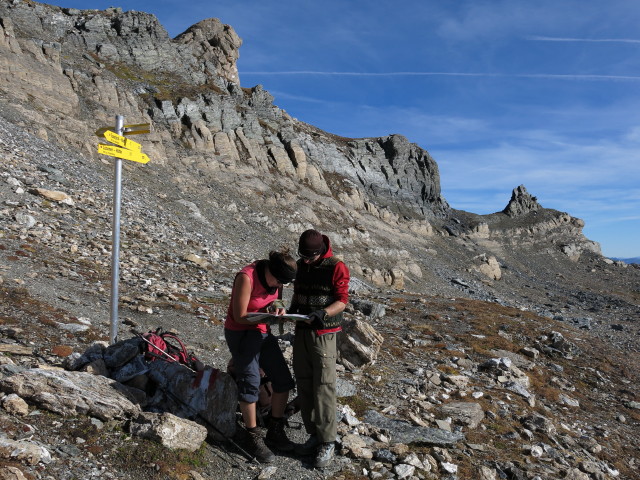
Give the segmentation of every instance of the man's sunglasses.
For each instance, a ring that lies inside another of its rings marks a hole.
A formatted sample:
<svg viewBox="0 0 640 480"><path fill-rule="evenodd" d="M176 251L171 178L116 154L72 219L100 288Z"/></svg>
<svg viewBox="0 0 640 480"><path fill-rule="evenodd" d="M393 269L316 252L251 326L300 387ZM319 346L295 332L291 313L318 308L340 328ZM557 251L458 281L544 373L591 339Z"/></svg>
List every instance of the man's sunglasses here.
<svg viewBox="0 0 640 480"><path fill-rule="evenodd" d="M309 260L314 258L321 254L321 250L317 250L317 251L310 253L303 254L302 252L298 251L298 256L304 260Z"/></svg>

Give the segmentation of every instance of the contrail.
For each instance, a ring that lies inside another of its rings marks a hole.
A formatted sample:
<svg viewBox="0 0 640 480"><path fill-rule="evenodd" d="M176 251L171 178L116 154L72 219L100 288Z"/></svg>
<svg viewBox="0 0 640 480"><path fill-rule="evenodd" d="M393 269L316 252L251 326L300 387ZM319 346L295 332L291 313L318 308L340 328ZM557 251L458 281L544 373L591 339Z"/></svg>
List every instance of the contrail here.
<svg viewBox="0 0 640 480"><path fill-rule="evenodd" d="M640 44L640 40L636 39L614 38L592 39L584 38L572 38L554 37L535 36L527 38L530 40L540 41L561 42L587 42L598 43L602 42L604 43L608 42L619 43L627 43Z"/></svg>
<svg viewBox="0 0 640 480"><path fill-rule="evenodd" d="M441 76L464 77L484 77L507 78L532 78L549 79L572 80L581 80L604 81L613 80L636 81L640 80L640 76L609 75L587 74L517 74L483 73L443 72L373 72L305 71L241 71L239 75L290 76L300 75L311 76L343 76L366 77L388 77L411 76Z"/></svg>
<svg viewBox="0 0 640 480"><path fill-rule="evenodd" d="M240 72L240 74L271 75L304 75L345 76L424 76L469 76L474 77L497 76L504 76L500 74L482 73L434 72L345 72L333 71L329 72L325 71L249 71L245 72Z"/></svg>

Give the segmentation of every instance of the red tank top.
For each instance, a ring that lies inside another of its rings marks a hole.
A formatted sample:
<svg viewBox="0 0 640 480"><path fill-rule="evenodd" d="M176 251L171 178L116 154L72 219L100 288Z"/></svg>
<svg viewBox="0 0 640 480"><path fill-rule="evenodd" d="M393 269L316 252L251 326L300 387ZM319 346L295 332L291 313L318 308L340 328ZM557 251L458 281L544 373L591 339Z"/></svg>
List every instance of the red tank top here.
<svg viewBox="0 0 640 480"><path fill-rule="evenodd" d="M278 292L273 294L269 294L258 278L257 265L256 261L241 270L236 276L240 274L246 274L249 278L251 286L251 292L249 302L247 306L247 313L260 311L272 303L273 301L278 299ZM233 302L235 293L235 287L232 291L224 327L230 330L258 330L264 333L269 332L269 326L265 323L260 323L253 325L246 325L237 323L233 318Z"/></svg>

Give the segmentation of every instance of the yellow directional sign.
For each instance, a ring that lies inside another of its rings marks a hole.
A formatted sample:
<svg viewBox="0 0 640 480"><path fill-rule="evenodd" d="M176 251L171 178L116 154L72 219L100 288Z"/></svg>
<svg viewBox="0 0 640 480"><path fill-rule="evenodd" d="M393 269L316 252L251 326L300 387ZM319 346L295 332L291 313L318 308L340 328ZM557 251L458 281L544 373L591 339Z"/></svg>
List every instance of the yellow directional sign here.
<svg viewBox="0 0 640 480"><path fill-rule="evenodd" d="M118 158L125 159L133 161L140 163L145 164L150 160L147 155L138 151L130 150L116 146L103 144L98 144L98 153Z"/></svg>
<svg viewBox="0 0 640 480"><path fill-rule="evenodd" d="M150 123L145 123L143 124L138 124L124 125L123 130L123 135L145 134L150 133Z"/></svg>
<svg viewBox="0 0 640 480"><path fill-rule="evenodd" d="M124 125L123 130L123 135L128 136L128 135L143 134L150 133L150 126L149 122L144 124L136 124ZM95 131L95 135L100 137L104 137L106 131L114 130L114 126L105 126L107 127L102 127Z"/></svg>
<svg viewBox="0 0 640 480"><path fill-rule="evenodd" d="M141 145L131 140L119 135L112 131L108 130L104 132L104 136L106 140L117 145L126 149L141 152Z"/></svg>

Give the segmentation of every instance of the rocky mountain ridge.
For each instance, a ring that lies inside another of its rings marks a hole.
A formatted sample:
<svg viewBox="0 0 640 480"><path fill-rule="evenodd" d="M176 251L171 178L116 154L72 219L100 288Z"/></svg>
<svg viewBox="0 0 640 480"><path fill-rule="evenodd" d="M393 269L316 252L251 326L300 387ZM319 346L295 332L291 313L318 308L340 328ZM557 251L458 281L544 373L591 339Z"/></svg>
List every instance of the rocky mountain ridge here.
<svg viewBox="0 0 640 480"><path fill-rule="evenodd" d="M60 368L66 359L107 337L113 161L97 155L94 131L124 114L127 123L151 123L152 134L136 137L152 160L149 165L124 164L120 304L122 338L159 326L177 329L205 362L223 369L227 355L220 328L234 271L281 243L293 247L298 234L312 225L327 233L353 273L349 318L371 324L381 336L383 348L360 367L344 361L340 377L350 386L342 396L341 455L332 470L317 473L295 458L281 457L271 478L539 478L637 478L638 366L639 268L601 257L598 245L582 236L583 221L565 213L546 209L520 185L503 211L484 216L452 209L441 195L437 164L426 151L399 135L366 139L341 138L289 117L262 87L241 88L235 65L241 41L231 28L214 19L204 20L172 40L152 15L115 8L104 11L63 9L25 0L0 0L0 322L0 346L4 395L1 420L10 452L27 448L29 435L52 456L0 457L15 478L84 478L101 475L111 478L249 478L270 473L234 458L233 465L215 460L222 446L212 441L192 463L206 458L206 466L185 471L181 458L165 463L166 450L142 466L122 454L129 440L117 431L122 420L115 417L108 432L95 426L95 414L49 419L36 398L18 408L7 379L30 368ZM446 430L466 437L444 445L407 435L418 427ZM148 444L136 438L134 452L149 454Z"/></svg>
<svg viewBox="0 0 640 480"><path fill-rule="evenodd" d="M7 98L3 110L16 121L29 124L32 133L96 158L94 130L113 123L114 114L124 115L128 122L150 122L154 133L145 137L145 151L154 160L151 169L165 170L174 183L201 181L206 189L215 184L235 185L237 191L248 191L272 197L280 209L299 221L288 230L298 232L322 218L334 217L336 224L353 225L345 241L370 246L389 244L388 235L372 235L373 231L407 232L409 245L416 236L428 242L434 236L481 237L499 243L523 234L539 241L544 233L554 229L554 251L571 250L573 257L583 251L598 251L598 246L582 236L580 221L564 213L545 210L544 220L519 215L524 228L491 216L474 216L465 212L466 221L462 223L441 195L438 166L427 152L398 135L374 139L346 139L327 134L294 119L273 105L273 98L259 86L243 90L238 83L235 64L240 42L233 30L214 19L203 21L172 41L152 15L111 9L102 12L62 9L32 2L3 2L3 41L8 54L3 57ZM410 275L406 266L389 263L379 272L365 264L379 265L375 255L363 262L362 275L378 284L381 276L389 280L397 274ZM201 70L192 66L204 57L208 59L205 76L183 73ZM320 204L327 214L299 206ZM163 70L148 70L160 63L168 67ZM185 37L200 39L185 43Z"/></svg>
<svg viewBox="0 0 640 480"><path fill-rule="evenodd" d="M614 260L616 260L624 262L629 264L630 263L640 263L640 257L634 257L632 258L614 258Z"/></svg>

